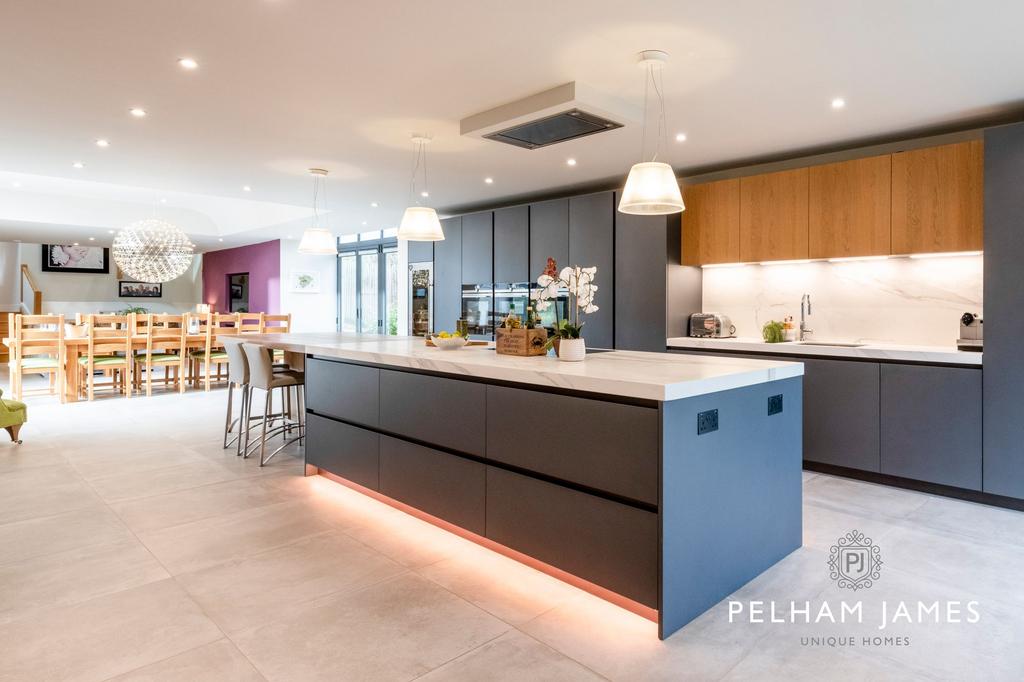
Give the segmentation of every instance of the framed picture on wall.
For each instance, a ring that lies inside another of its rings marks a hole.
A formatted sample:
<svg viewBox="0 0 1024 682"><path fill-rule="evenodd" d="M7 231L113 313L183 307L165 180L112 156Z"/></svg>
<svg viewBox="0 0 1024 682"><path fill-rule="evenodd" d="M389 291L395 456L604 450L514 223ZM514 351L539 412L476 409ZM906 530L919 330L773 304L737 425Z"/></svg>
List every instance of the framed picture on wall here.
<svg viewBox="0 0 1024 682"><path fill-rule="evenodd" d="M42 244L42 272L78 273L83 274L109 274L109 249L105 247L51 244Z"/></svg>
<svg viewBox="0 0 1024 682"><path fill-rule="evenodd" d="M118 295L122 298L157 298L162 297L162 283L149 283L133 281L118 281L119 289Z"/></svg>
<svg viewBox="0 0 1024 682"><path fill-rule="evenodd" d="M320 273L313 271L292 271L290 276L291 286L291 291L295 293L320 293Z"/></svg>

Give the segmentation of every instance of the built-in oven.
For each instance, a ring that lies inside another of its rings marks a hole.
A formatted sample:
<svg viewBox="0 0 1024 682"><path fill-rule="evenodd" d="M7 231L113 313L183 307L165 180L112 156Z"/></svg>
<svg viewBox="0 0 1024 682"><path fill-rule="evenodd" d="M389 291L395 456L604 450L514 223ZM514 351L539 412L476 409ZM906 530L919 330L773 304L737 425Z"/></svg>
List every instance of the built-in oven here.
<svg viewBox="0 0 1024 682"><path fill-rule="evenodd" d="M490 283L482 283L480 284L464 284L462 288L461 313L461 318L465 325L470 338L476 340L489 340L493 339L494 321L494 286Z"/></svg>
<svg viewBox="0 0 1024 682"><path fill-rule="evenodd" d="M409 308L409 334L417 336L428 336L433 333L433 262L421 262L409 264L409 272L410 301Z"/></svg>

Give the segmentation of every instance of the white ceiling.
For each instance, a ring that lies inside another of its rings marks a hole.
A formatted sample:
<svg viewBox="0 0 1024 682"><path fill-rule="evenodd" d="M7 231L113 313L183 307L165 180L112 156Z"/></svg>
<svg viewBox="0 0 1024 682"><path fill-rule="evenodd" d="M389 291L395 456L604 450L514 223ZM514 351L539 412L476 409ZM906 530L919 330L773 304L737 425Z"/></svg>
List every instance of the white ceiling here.
<svg viewBox="0 0 1024 682"><path fill-rule="evenodd" d="M848 3L815 1L552 0L507 2L468 0L341 2L334 0L179 0L159 3L134 0L4 0L0 16L0 239L108 239L107 230L155 213L181 223L202 249L299 234L309 212L312 184L305 168L327 167L330 226L337 234L396 225L407 200L413 131L434 135L429 150L430 202L443 209L620 178L639 155L639 125L532 151L458 135L458 121L467 116L574 79L622 100L641 102L643 73L634 66L635 52L651 47L671 53L666 79L669 133L686 132L686 143L668 142L667 161L684 169L970 120L1019 106L1024 100L1024 3L1016 1L876 0ZM199 70L186 73L175 62L186 54L199 60ZM829 107L836 95L849 102L841 112ZM127 113L135 105L150 114L137 120ZM100 137L111 140L109 149L94 146Z"/></svg>

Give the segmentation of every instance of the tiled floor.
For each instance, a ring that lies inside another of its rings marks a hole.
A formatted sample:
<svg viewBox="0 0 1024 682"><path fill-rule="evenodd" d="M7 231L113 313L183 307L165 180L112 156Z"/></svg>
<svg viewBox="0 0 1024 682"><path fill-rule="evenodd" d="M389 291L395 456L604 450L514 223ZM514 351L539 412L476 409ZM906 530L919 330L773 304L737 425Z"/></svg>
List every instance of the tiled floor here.
<svg viewBox="0 0 1024 682"><path fill-rule="evenodd" d="M264 470L220 448L225 393L218 391L65 405L34 398L20 448L0 441L0 680L620 680L1021 680L1024 672L1024 514L830 477L805 473L805 546L732 596L734 600L776 602L779 616L808 600L815 615L822 602L863 601L864 624L731 622L725 601L664 642L658 641L654 624L319 477L302 478L299 457L280 457ZM868 534L882 549L882 575L872 588L855 593L837 588L826 567L829 547L854 528ZM879 632L875 617L885 600L892 610L898 603L978 600L981 622L974 624L899 623ZM865 636L909 636L910 646L864 646ZM801 638L836 636L835 646L805 644Z"/></svg>

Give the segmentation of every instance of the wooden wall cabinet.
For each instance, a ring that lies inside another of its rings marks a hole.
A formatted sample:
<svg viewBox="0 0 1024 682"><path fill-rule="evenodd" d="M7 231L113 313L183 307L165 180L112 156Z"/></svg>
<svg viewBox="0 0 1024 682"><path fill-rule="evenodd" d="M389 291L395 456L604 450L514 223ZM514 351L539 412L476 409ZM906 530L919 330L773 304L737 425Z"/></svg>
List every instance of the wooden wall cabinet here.
<svg viewBox="0 0 1024 682"><path fill-rule="evenodd" d="M971 251L983 250L983 202L984 152L982 139L965 142L896 153L892 155L892 185L891 208L892 254Z"/></svg>
<svg viewBox="0 0 1024 682"><path fill-rule="evenodd" d="M695 265L740 262L740 179L731 179L688 186L683 187L685 210L682 216L682 251L681 262L685 265Z"/></svg>
<svg viewBox="0 0 1024 682"><path fill-rule="evenodd" d="M740 262L779 260L805 259L809 257L808 244L808 190L809 168L798 169L751 176L740 178Z"/></svg>
<svg viewBox="0 0 1024 682"><path fill-rule="evenodd" d="M891 154L815 166L809 169L809 257L813 259L890 255L890 189L892 174Z"/></svg>

